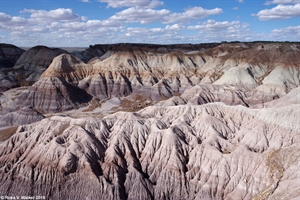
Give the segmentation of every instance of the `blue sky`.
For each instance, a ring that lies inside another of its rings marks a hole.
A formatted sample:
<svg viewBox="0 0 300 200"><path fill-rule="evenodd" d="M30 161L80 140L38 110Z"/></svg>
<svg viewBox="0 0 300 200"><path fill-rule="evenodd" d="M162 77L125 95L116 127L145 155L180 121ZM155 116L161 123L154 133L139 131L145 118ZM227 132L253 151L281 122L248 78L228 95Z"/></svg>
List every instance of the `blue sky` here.
<svg viewBox="0 0 300 200"><path fill-rule="evenodd" d="M257 40L292 41L300 41L300 0L184 0L0 0L0 42L14 44L18 46L28 46L43 45L61 47L83 47L92 44L128 42L169 44L174 43L195 43L229 41L253 41Z"/></svg>

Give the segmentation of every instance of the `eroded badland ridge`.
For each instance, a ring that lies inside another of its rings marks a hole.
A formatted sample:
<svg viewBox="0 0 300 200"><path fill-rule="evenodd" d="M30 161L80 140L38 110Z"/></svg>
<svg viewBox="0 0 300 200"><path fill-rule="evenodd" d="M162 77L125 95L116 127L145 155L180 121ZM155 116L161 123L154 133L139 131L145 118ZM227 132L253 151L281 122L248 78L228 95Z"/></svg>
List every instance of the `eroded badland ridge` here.
<svg viewBox="0 0 300 200"><path fill-rule="evenodd" d="M259 42L247 43L233 42L229 43L160 45L146 44L128 44L94 45L83 51L72 52L61 49L42 46L36 46L25 51L12 45L0 44L0 141L0 194L11 196L30 196L41 195L51 199L296 199L300 197L300 86L300 43L278 42Z"/></svg>

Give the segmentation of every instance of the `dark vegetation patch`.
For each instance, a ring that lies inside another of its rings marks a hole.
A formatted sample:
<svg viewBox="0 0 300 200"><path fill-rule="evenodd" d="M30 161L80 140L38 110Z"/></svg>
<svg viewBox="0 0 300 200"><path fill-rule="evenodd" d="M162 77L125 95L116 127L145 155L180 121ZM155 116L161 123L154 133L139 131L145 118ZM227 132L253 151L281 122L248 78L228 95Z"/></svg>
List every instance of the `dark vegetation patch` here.
<svg viewBox="0 0 300 200"><path fill-rule="evenodd" d="M94 98L90 101L89 106L89 107L81 112L88 112L92 111L97 108L102 106L101 105L101 104L99 99L95 98Z"/></svg>
<svg viewBox="0 0 300 200"><path fill-rule="evenodd" d="M124 111L132 112L136 112L146 107L151 105L151 103L148 98L146 98L138 94L135 98L134 100L130 100L125 98L124 100L123 98L121 105L118 107L115 108L119 111L121 110Z"/></svg>
<svg viewBox="0 0 300 200"><path fill-rule="evenodd" d="M11 127L4 129L0 130L0 142L2 142L8 139L14 134L15 134L18 128L18 126L13 126L15 127Z"/></svg>

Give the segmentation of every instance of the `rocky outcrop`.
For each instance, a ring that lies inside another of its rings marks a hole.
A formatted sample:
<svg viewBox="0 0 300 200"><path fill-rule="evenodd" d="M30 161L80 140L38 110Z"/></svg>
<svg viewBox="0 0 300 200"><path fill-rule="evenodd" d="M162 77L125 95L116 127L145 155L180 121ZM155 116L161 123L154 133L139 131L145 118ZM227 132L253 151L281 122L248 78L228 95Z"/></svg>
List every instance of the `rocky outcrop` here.
<svg viewBox="0 0 300 200"><path fill-rule="evenodd" d="M291 199L298 196L300 176L298 168L300 163L299 144L300 140L299 105L291 105L287 108L279 108L255 110L240 106L227 106L217 103L198 106L156 107L149 107L139 113L130 113L120 112L101 119L91 118L73 119L66 117L52 117L33 124L19 127L17 133L0 145L0 193L10 195L44 195L49 199L81 199L87 197L91 199L240 199L273 199L280 198ZM290 192L285 192L288 184Z"/></svg>

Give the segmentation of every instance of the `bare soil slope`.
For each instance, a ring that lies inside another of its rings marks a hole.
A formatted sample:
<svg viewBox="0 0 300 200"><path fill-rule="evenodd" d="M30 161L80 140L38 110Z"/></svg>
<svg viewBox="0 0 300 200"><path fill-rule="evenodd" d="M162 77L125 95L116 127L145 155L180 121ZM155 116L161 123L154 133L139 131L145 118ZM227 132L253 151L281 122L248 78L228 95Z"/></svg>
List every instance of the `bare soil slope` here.
<svg viewBox="0 0 300 200"><path fill-rule="evenodd" d="M278 43L256 42L254 43L235 43L187 45L158 45L134 44L94 45L83 52L71 55L63 52L49 61L50 57L45 58L48 64L39 73L32 86L12 89L0 94L0 141L0 193L9 196L45 196L49 199L222 199L298 199L300 195L300 90L300 43ZM32 63L34 56L22 57L28 63Z"/></svg>

